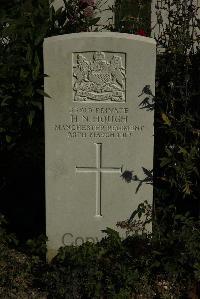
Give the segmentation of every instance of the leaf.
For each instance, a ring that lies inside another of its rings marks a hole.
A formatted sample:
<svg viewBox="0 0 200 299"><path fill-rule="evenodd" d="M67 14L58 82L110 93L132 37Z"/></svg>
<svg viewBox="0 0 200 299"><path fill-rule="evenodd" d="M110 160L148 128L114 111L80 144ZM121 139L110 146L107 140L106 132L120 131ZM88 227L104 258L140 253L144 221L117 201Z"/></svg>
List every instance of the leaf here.
<svg viewBox="0 0 200 299"><path fill-rule="evenodd" d="M135 193L136 194L137 194L139 190L142 185L143 182L141 180L137 187Z"/></svg>
<svg viewBox="0 0 200 299"><path fill-rule="evenodd" d="M60 16L60 15L62 12L63 7L61 7L57 9L55 13L57 17Z"/></svg>
<svg viewBox="0 0 200 299"><path fill-rule="evenodd" d="M156 260L152 263L151 267L159 268L161 264L158 260Z"/></svg>
<svg viewBox="0 0 200 299"><path fill-rule="evenodd" d="M33 111L30 111L29 115L27 117L28 123L31 128L33 121L33 120L35 116L35 111L31 110Z"/></svg>
<svg viewBox="0 0 200 299"><path fill-rule="evenodd" d="M36 107L40 110L42 110L42 103L41 102L33 101L32 100L31 104Z"/></svg>
<svg viewBox="0 0 200 299"><path fill-rule="evenodd" d="M142 91L142 92L139 96L139 97L144 94L149 95L154 97L153 93L152 93L150 85L145 85L145 86Z"/></svg>
<svg viewBox="0 0 200 299"><path fill-rule="evenodd" d="M148 178L152 179L153 177L152 172L153 174L153 170L149 170L143 167L142 168L144 173Z"/></svg>
<svg viewBox="0 0 200 299"><path fill-rule="evenodd" d="M199 177L200 175L197 167L193 167L193 170L195 174Z"/></svg>
<svg viewBox="0 0 200 299"><path fill-rule="evenodd" d="M99 21L99 20L102 18L99 17L95 18L90 21L89 20L89 25L92 26L96 25Z"/></svg>
<svg viewBox="0 0 200 299"><path fill-rule="evenodd" d="M6 135L6 142L9 143L12 141L12 137L8 135Z"/></svg>
<svg viewBox="0 0 200 299"><path fill-rule="evenodd" d="M8 103L5 102L12 97L8 96L4 98L1 103L1 107L6 106L8 106Z"/></svg>
<svg viewBox="0 0 200 299"><path fill-rule="evenodd" d="M184 155L188 155L188 154L187 150L180 146L179 145L180 150L177 152L181 154L182 153Z"/></svg>
<svg viewBox="0 0 200 299"><path fill-rule="evenodd" d="M28 77L29 73L22 68L20 70L20 79L26 79Z"/></svg>
<svg viewBox="0 0 200 299"><path fill-rule="evenodd" d="M27 50L26 58L29 64L33 63L32 62L32 50L30 46L31 45L28 45Z"/></svg>
<svg viewBox="0 0 200 299"><path fill-rule="evenodd" d="M33 93L33 86L29 84L26 88L24 92L24 96L31 97L32 97Z"/></svg>
<svg viewBox="0 0 200 299"><path fill-rule="evenodd" d="M45 92L43 91L45 90L37 89L36 92L41 95L45 97L51 98L51 96L50 96Z"/></svg>
<svg viewBox="0 0 200 299"><path fill-rule="evenodd" d="M163 158L161 158L160 161L161 161L160 166L163 167L169 164L170 164L171 160L169 158L165 157Z"/></svg>
<svg viewBox="0 0 200 299"><path fill-rule="evenodd" d="M161 115L165 125L171 126L171 122L167 115L165 113L161 113Z"/></svg>
<svg viewBox="0 0 200 299"><path fill-rule="evenodd" d="M147 97L138 105L140 106L144 106L149 104L149 97Z"/></svg>
<svg viewBox="0 0 200 299"><path fill-rule="evenodd" d="M34 64L33 74L33 78L36 79L37 79L38 75L39 75L40 67L40 62L37 52L35 53L34 62L35 66Z"/></svg>
<svg viewBox="0 0 200 299"><path fill-rule="evenodd" d="M108 227L104 230L102 230L102 232L107 234L108 236L113 237L118 240L119 239L120 239L119 233L113 229L112 229Z"/></svg>
<svg viewBox="0 0 200 299"><path fill-rule="evenodd" d="M192 193L191 186L191 182L186 182L185 187L184 185L183 191L185 194L190 195Z"/></svg>
<svg viewBox="0 0 200 299"><path fill-rule="evenodd" d="M42 43L45 37L45 33L43 32L39 34L36 38L34 42L35 46L37 46L41 43Z"/></svg>
<svg viewBox="0 0 200 299"><path fill-rule="evenodd" d="M136 211L133 211L128 221L130 223L135 217L138 213L138 210L134 210Z"/></svg>
<svg viewBox="0 0 200 299"><path fill-rule="evenodd" d="M198 136L199 138L200 134L200 130L196 129L193 129L192 133L195 134L199 135Z"/></svg>

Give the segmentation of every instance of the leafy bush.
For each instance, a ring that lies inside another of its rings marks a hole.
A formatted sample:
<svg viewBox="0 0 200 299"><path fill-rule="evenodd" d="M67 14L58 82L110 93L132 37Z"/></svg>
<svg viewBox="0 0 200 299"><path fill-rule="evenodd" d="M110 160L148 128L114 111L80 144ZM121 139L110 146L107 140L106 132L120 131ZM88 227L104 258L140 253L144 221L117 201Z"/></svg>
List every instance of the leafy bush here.
<svg viewBox="0 0 200 299"><path fill-rule="evenodd" d="M19 245L15 235L7 232L6 227L7 223L4 217L0 214L0 298L21 298L42 299L46 298L46 294L38 289L38 286L34 288L34 274L36 274L33 270L37 268L38 270L41 263L35 255L35 257L30 255L28 256L16 249Z"/></svg>
<svg viewBox="0 0 200 299"><path fill-rule="evenodd" d="M115 3L114 9L115 17L115 30L116 30L120 32L125 32L133 34L137 34L141 35L146 36L150 35L151 31L150 26L151 28L151 0L116 0Z"/></svg>
<svg viewBox="0 0 200 299"><path fill-rule="evenodd" d="M89 5L84 1L75 0L65 1L64 7L55 11L54 7L49 5L49 0L29 0L21 1L13 0L12 2L7 1L0 12L0 79L1 83L0 96L0 167L1 171L0 178L0 195L1 199L0 208L9 220L11 229L15 229L21 239L34 237L38 234L45 233L44 214L45 214L44 165L44 131L43 108L44 95L47 96L46 100L50 100L44 91L43 84L44 79L43 66L43 45L44 37L75 32L91 30L91 26L95 24L100 19L95 17L96 7L92 7L93 14L88 16L87 11ZM35 221L36 216L40 221Z"/></svg>
<svg viewBox="0 0 200 299"><path fill-rule="evenodd" d="M141 235L134 234L122 241L116 232L110 229L106 230L107 235L103 240L96 244L86 243L79 247L70 246L61 248L49 267L48 272L44 274L42 280L46 287L46 290L50 291L49 298L177 298L186 298L195 283L199 278L200 254L200 241L199 237L200 222L195 222L194 219L186 217L176 217L174 224L174 233L169 235L155 235L151 236L144 233Z"/></svg>
<svg viewBox="0 0 200 299"><path fill-rule="evenodd" d="M140 219L145 215L149 218L149 207L141 205L136 212L131 221L121 223L122 228L128 229L128 237L122 241L117 232L108 228L104 231L106 235L101 241L95 244L88 242L79 247L71 246L62 247L55 258L48 264L38 257L38 247L43 255L43 247L39 242L29 241L29 245L35 244L25 255L13 249L5 242L0 244L0 295L6 298L24 298L28 295L31 298L44 298L70 298L144 298L148 299L157 298L188 298L188 294L200 277L200 222L188 216L175 216L173 226L173 232L166 234L161 226L152 234L148 234L144 229L142 233L136 229L141 225ZM36 252L32 249L36 246Z"/></svg>
<svg viewBox="0 0 200 299"><path fill-rule="evenodd" d="M121 240L117 232L110 229L106 229L107 236L102 241L96 244L86 243L79 247L65 247L60 249L58 254L51 263L50 269L45 277L45 282L47 285L47 289L50 290L50 298L130 298L133 293L142 292L144 284L148 279L146 271L142 273L145 267L143 263L142 259L133 258L134 247L133 246L142 241L135 237L126 240L125 242ZM151 290L146 283L145 287L151 292L153 291ZM148 244L144 241L145 245L147 245L146 250L148 252Z"/></svg>
<svg viewBox="0 0 200 299"><path fill-rule="evenodd" d="M156 209L155 211L157 220L161 217L161 221L165 220L161 215L168 217L167 214L168 206L174 205L174 214L185 212L189 209L195 217L199 217L199 194L200 175L198 162L200 157L199 151L200 121L199 123L200 107L198 102L200 93L199 82L200 71L199 66L200 50L199 46L200 40L199 36L200 24L198 16L198 8L195 1L187 1L162 0L156 2L155 10L156 8L157 21L155 38L157 42L156 94L153 100L154 105L150 105L151 99L151 91L146 86L143 91L147 96L146 103L141 102L141 108L151 110L155 106L155 136L154 167L154 198ZM122 4L125 8L127 3L133 3L141 9L135 10L137 22L137 28L143 28L143 21L144 17L138 12L148 4L148 1L127 1ZM148 183L151 176L151 170L149 170L149 175L146 175L146 181L138 179L136 173L128 179ZM121 27L121 23L116 22L114 30L130 32L128 27ZM128 19L130 17L129 12L125 13L123 7L122 11ZM117 5L122 5L120 1L117 1ZM165 226L168 227L168 218Z"/></svg>
<svg viewBox="0 0 200 299"><path fill-rule="evenodd" d="M49 5L49 0L41 0L33 1L13 1L14 7L7 7L1 11L1 18L0 27L1 31L0 70L1 87L0 98L1 111L0 118L1 149L16 142L26 131L30 132L29 128L33 126L38 127L42 130L43 124L43 96L46 95L43 89L43 62L42 47L44 38L49 36L83 31L87 31L98 22L99 18L94 18L95 8L94 13L88 16L87 11L88 7L87 2L76 0L65 1L65 6L55 11L54 7Z"/></svg>

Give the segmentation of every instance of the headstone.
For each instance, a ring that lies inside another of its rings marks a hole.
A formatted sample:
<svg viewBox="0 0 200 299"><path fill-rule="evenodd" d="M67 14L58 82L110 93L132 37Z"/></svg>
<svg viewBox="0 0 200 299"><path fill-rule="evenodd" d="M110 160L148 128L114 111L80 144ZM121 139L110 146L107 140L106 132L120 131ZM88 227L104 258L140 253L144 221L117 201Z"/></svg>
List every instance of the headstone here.
<svg viewBox="0 0 200 299"><path fill-rule="evenodd" d="M45 39L44 46L44 60L45 72L48 76L45 80L45 91L52 99L45 99L45 136L46 158L46 225L48 240L48 254L49 258L56 254L56 250L62 245L79 245L88 240L94 242L99 240L105 235L100 231L108 227L116 229L116 222L128 219L133 211L139 204L145 200L152 204L152 185L144 185L139 192L135 194L138 182L132 182L128 184L122 179L122 173L128 169L140 178L144 178L142 167L151 170L153 166L153 112L142 108L141 102L146 96L142 93L144 86L149 86L154 94L156 49L155 41L150 38L126 34L105 32L106 33L96 33L92 32L58 36ZM123 237L123 232L119 230L120 233Z"/></svg>

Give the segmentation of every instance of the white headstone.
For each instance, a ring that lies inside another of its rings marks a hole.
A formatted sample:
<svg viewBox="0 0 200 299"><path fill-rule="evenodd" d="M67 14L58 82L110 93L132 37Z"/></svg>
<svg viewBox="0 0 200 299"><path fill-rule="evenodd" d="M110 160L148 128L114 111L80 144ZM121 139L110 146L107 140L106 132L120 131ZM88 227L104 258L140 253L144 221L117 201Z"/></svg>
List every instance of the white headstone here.
<svg viewBox="0 0 200 299"><path fill-rule="evenodd" d="M151 170L153 166L153 111L142 110L140 104L145 95L140 96L145 85L149 85L154 94L155 79L156 45L153 39L126 34L106 33L85 33L65 35L47 38L44 43L44 60L45 72L48 76L45 80L45 91L50 95L52 99L45 99L45 135L46 157L46 225L48 240L48 256L52 257L60 246L67 245L79 245L86 240L95 241L100 240L104 234L100 231L108 227L116 229L116 222L128 219L135 208L145 200L152 204L152 185L144 185L136 195L135 192L138 182L126 183L121 176L125 170L130 170L141 178L145 178L142 167Z"/></svg>

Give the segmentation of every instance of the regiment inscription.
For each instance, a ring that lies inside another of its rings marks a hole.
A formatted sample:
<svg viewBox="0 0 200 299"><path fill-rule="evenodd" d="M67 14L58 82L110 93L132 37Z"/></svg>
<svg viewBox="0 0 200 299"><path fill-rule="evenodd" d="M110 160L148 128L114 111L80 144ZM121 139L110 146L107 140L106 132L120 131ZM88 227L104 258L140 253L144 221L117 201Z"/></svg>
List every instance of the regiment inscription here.
<svg viewBox="0 0 200 299"><path fill-rule="evenodd" d="M138 123L132 123L132 119L129 120L129 111L128 107L124 106L116 108L117 107L94 107L90 106L86 107L80 105L77 107L73 106L69 108L69 112L68 116L69 122L61 123L56 123L54 128L57 133L65 132L67 138L97 138L101 137L106 138L130 138L136 136L134 134L143 133L145 127L142 122Z"/></svg>

